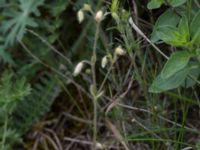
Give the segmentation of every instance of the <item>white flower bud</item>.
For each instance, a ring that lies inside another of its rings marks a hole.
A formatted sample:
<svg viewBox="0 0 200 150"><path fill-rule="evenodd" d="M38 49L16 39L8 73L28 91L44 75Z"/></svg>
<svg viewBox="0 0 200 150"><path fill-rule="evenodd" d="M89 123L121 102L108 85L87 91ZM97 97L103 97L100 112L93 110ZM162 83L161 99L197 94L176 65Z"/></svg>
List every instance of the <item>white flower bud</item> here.
<svg viewBox="0 0 200 150"><path fill-rule="evenodd" d="M77 14L77 18L79 23L82 23L84 19L84 13L82 9L80 9Z"/></svg>
<svg viewBox="0 0 200 150"><path fill-rule="evenodd" d="M99 23L102 21L104 16L103 11L100 10L96 13L95 18L96 22Z"/></svg>
<svg viewBox="0 0 200 150"><path fill-rule="evenodd" d="M124 49L123 50L121 46L117 46L119 47L115 48L115 54L119 56L122 56L126 54L126 51Z"/></svg>
<svg viewBox="0 0 200 150"><path fill-rule="evenodd" d="M73 73L73 76L76 76L80 74L84 66L84 63L83 62L79 62L76 66Z"/></svg>
<svg viewBox="0 0 200 150"><path fill-rule="evenodd" d="M104 147L101 143L97 142L95 146L97 149L103 150L104 148Z"/></svg>
<svg viewBox="0 0 200 150"><path fill-rule="evenodd" d="M107 66L108 60L107 56L104 56L102 59L101 63L101 67L104 68L105 68L106 64Z"/></svg>

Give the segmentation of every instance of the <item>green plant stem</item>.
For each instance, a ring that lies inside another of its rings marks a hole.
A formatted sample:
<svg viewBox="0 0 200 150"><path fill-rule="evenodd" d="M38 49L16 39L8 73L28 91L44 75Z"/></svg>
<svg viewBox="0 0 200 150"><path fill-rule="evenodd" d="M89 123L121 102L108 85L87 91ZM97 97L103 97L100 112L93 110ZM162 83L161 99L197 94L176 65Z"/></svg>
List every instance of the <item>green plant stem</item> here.
<svg viewBox="0 0 200 150"><path fill-rule="evenodd" d="M96 150L97 136L97 99L95 96L93 99L93 104L94 114L93 118L94 116L93 121L93 150Z"/></svg>
<svg viewBox="0 0 200 150"><path fill-rule="evenodd" d="M97 92L96 74L96 62L97 56L96 51L97 47L97 43L99 35L100 23L97 23L97 27L95 35L94 43L93 48L93 52L91 62L92 77L93 83L93 92L94 90L95 94L93 94L93 107L94 111L93 122L93 150L96 150L97 136L97 100L98 100L96 96Z"/></svg>
<svg viewBox="0 0 200 150"><path fill-rule="evenodd" d="M61 56L65 61L66 59L66 62L69 62L67 63L72 64L70 60L70 59L65 56L54 47L46 40L44 38L34 31L29 29L27 29L28 32L35 36L39 39L48 47L54 52Z"/></svg>
<svg viewBox="0 0 200 150"><path fill-rule="evenodd" d="M101 92L101 91L103 88L107 80L107 78L108 78L110 73L111 73L113 66L115 62L116 61L112 61L112 62L108 70L108 71L105 76L102 83L101 84L99 89L97 93ZM114 57L114 59L115 59L115 58Z"/></svg>
<svg viewBox="0 0 200 150"><path fill-rule="evenodd" d="M98 22L97 24L97 29L96 30L94 42L93 51L91 63L92 76L93 84L94 87L97 88L96 81L96 70L95 72L96 68L96 64L97 54L96 53L97 43L99 35L99 28L100 24Z"/></svg>
<svg viewBox="0 0 200 150"><path fill-rule="evenodd" d="M190 21L191 20L191 16L192 6L192 2L193 1L189 0L187 2L187 10L188 20Z"/></svg>

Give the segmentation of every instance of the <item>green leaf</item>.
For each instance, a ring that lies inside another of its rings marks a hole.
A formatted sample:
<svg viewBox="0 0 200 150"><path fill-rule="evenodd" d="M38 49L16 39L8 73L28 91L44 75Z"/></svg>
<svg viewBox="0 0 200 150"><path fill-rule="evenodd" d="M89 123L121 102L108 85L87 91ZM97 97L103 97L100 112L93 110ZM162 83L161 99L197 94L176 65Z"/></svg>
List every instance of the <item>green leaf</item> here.
<svg viewBox="0 0 200 150"><path fill-rule="evenodd" d="M165 11L161 16L160 15L156 22L154 26L153 31L151 35L151 40L152 42L156 42L160 39L159 38L157 35L157 30L161 27L165 26L176 27L177 24L179 23L180 17L175 13L171 10L169 10Z"/></svg>
<svg viewBox="0 0 200 150"><path fill-rule="evenodd" d="M157 37L160 37L158 38L164 41L164 42L173 46L180 46L184 47L187 46L188 42L188 35L184 35L184 34L179 32L177 28L169 26L163 26L159 28L158 27L156 34L157 32Z"/></svg>
<svg viewBox="0 0 200 150"><path fill-rule="evenodd" d="M37 16L41 15L40 14L38 10L38 7L43 4L44 0L19 0L20 3L18 8L17 9L11 8L5 11L3 14L5 18L10 18L2 22L1 31L2 32L3 32L6 37L6 46L14 44L14 43L17 39L21 40L26 31L27 26L34 27L38 26L34 19L31 15L34 14Z"/></svg>
<svg viewBox="0 0 200 150"><path fill-rule="evenodd" d="M148 3L147 8L150 9L155 9L160 7L164 2L164 0L152 0Z"/></svg>
<svg viewBox="0 0 200 150"><path fill-rule="evenodd" d="M196 45L200 45L200 9L193 19L190 26L191 37L192 39L192 43Z"/></svg>
<svg viewBox="0 0 200 150"><path fill-rule="evenodd" d="M165 0L152 0L148 3L147 8L150 9L156 9L160 7L161 7L161 5L165 3ZM177 7L185 3L187 0L170 0L166 1L172 6L175 7Z"/></svg>
<svg viewBox="0 0 200 150"><path fill-rule="evenodd" d="M185 3L187 0L168 0L168 1L170 4L171 5L174 7L177 7Z"/></svg>
<svg viewBox="0 0 200 150"><path fill-rule="evenodd" d="M159 40L160 39L166 43L171 45L174 46L178 46L187 47L189 43L190 37L189 29L188 20L186 16L182 17L177 28L175 24L171 25L164 25L164 24L159 26L155 31L156 36ZM177 22L176 23L177 25Z"/></svg>
<svg viewBox="0 0 200 150"><path fill-rule="evenodd" d="M178 29L180 34L182 35L183 39L184 39L189 42L190 34L189 27L188 18L185 16L183 16L180 21L179 24Z"/></svg>
<svg viewBox="0 0 200 150"><path fill-rule="evenodd" d="M170 77L176 73L177 72L184 68L188 63L192 55L192 54L187 51L178 51L180 52L176 52L171 55L169 59L166 63L161 73L161 77L164 79L166 79Z"/></svg>
<svg viewBox="0 0 200 150"><path fill-rule="evenodd" d="M164 79L160 76L162 75L158 75L154 81L153 82L149 89L149 92L154 93L159 93L169 90L177 88L184 82L190 70L190 68L188 67L186 67L184 68L172 76L166 79Z"/></svg>
<svg viewBox="0 0 200 150"><path fill-rule="evenodd" d="M4 46L0 45L0 62L3 61L5 63L14 64L14 62L10 54L11 53L9 53L6 51Z"/></svg>
<svg viewBox="0 0 200 150"><path fill-rule="evenodd" d="M7 52L5 47L4 44L5 40L4 37L0 36L0 62L7 63L14 65L14 62L12 58L10 53L8 51Z"/></svg>

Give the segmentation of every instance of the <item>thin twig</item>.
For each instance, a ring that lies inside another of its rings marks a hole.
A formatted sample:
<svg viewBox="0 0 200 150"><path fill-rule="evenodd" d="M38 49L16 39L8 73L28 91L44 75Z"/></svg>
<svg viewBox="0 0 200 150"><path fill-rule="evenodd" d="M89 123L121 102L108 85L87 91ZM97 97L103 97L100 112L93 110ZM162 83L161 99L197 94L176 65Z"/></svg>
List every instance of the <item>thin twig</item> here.
<svg viewBox="0 0 200 150"><path fill-rule="evenodd" d="M93 145L93 142L89 141L88 141L77 139L72 138L68 137L64 137L64 140L67 141L78 143L80 143L86 145Z"/></svg>
<svg viewBox="0 0 200 150"><path fill-rule="evenodd" d="M92 121L83 119L78 117L65 112L64 111L63 115L69 118L82 123L89 124L90 125L94 123ZM102 123L98 123L99 127L100 126L104 125Z"/></svg>
<svg viewBox="0 0 200 150"><path fill-rule="evenodd" d="M138 12L137 5L135 1L136 0L132 0L132 4L133 14L135 21L136 25L139 26L138 16ZM137 40L139 40L139 35L137 32Z"/></svg>
<svg viewBox="0 0 200 150"><path fill-rule="evenodd" d="M52 134L55 140L55 144L56 142L59 148L59 150L63 150L61 142L56 134L52 129L46 128L45 127L45 131L46 131Z"/></svg>
<svg viewBox="0 0 200 150"><path fill-rule="evenodd" d="M70 64L72 64L70 60L70 59L65 56L54 47L46 40L37 33L35 31L28 29L27 28L28 33L29 31L30 33L38 38L45 44L53 51L59 55L64 59Z"/></svg>
<svg viewBox="0 0 200 150"><path fill-rule="evenodd" d="M54 68L50 66L44 62L38 57L31 52L31 50L29 50L27 46L20 40L18 40L18 41L27 53L40 63L46 67L50 69L57 74L67 79L66 76Z"/></svg>
<svg viewBox="0 0 200 150"><path fill-rule="evenodd" d="M93 97L93 107L94 111L93 122L93 141L94 145L93 146L93 150L96 150L97 136L97 101L98 99L96 95L97 94L97 90L96 75L96 64L97 56L96 52L97 46L97 42L99 37L100 23L97 23L97 27L96 29L94 43L93 48L93 52L91 60L91 64L92 78L93 82L92 89L93 87L92 91L96 93L91 93Z"/></svg>
<svg viewBox="0 0 200 150"><path fill-rule="evenodd" d="M58 146L53 139L48 135L43 133L40 133L43 137L44 138L48 140L50 142L54 149L55 150L62 150L60 149L59 148Z"/></svg>
<svg viewBox="0 0 200 150"><path fill-rule="evenodd" d="M153 46L151 47L154 47L156 51L158 51L161 55L167 59L169 59L167 55L165 54L152 42L151 41L138 27L133 21L133 20L130 16L129 21L129 22L133 29L141 36L151 45Z"/></svg>
<svg viewBox="0 0 200 150"><path fill-rule="evenodd" d="M131 106L122 104L118 102L117 101L116 105L129 109L133 110L138 111L144 112L152 115L156 115L154 113L148 110L144 109ZM178 123L165 118L163 116L159 115L156 116L163 120L174 125L179 126L177 127L182 127L182 125ZM190 131L194 132L198 132L198 133L200 132L196 129L191 128L186 126L184 126L184 128Z"/></svg>

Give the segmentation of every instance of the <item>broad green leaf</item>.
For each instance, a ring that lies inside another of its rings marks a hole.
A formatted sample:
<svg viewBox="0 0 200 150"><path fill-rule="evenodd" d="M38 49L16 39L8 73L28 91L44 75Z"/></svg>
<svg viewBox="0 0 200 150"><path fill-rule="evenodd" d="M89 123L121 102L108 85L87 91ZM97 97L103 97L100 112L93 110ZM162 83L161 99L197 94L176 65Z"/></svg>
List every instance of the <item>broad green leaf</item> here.
<svg viewBox="0 0 200 150"><path fill-rule="evenodd" d="M185 3L187 0L168 0L168 1L170 4L171 5L174 7L177 7Z"/></svg>
<svg viewBox="0 0 200 150"><path fill-rule="evenodd" d="M183 16L180 21L178 27L179 33L181 34L184 39L185 39L189 42L190 35L189 26L188 20L186 16Z"/></svg>
<svg viewBox="0 0 200 150"><path fill-rule="evenodd" d="M200 45L200 9L193 19L190 26L191 37L192 39L192 43L196 45Z"/></svg>
<svg viewBox="0 0 200 150"><path fill-rule="evenodd" d="M165 11L161 16L160 15L156 22L154 26L153 31L151 35L151 41L153 42L157 42L159 39L158 35L157 37L157 32L158 28L162 27L163 26L167 26L176 27L176 26L179 22L180 18L177 14L170 10Z"/></svg>
<svg viewBox="0 0 200 150"><path fill-rule="evenodd" d="M177 72L184 68L188 63L192 55L187 51L178 51L180 52L176 52L171 55L169 59L166 63L162 71L161 72L161 77L164 79L168 78L175 74Z"/></svg>
<svg viewBox="0 0 200 150"><path fill-rule="evenodd" d="M165 3L165 0L151 0L148 4L148 6L147 4L148 9L155 9L161 7L161 5ZM171 6L176 7L177 7L185 3L187 0L168 0L168 2Z"/></svg>
<svg viewBox="0 0 200 150"><path fill-rule="evenodd" d="M178 27L174 26L166 25L164 27L164 25L157 28L156 35L159 39L163 40L165 43L175 46L179 46L186 47L189 43L190 38L189 40L190 35L189 30L188 20L186 16L182 17L179 23Z"/></svg>
<svg viewBox="0 0 200 150"><path fill-rule="evenodd" d="M153 82L149 89L149 92L154 93L159 93L169 90L177 88L184 82L190 70L190 68L188 67L186 67L184 68L178 72L176 73L172 76L166 79L164 79L160 76L162 75L158 75L154 81Z"/></svg>
<svg viewBox="0 0 200 150"><path fill-rule="evenodd" d="M194 36L199 29L200 27L200 9L198 12L194 17L192 21L190 26L191 36Z"/></svg>
<svg viewBox="0 0 200 150"><path fill-rule="evenodd" d="M200 28L192 38L191 45L194 45L199 46L200 44Z"/></svg>
<svg viewBox="0 0 200 150"><path fill-rule="evenodd" d="M164 0L152 0L148 3L147 8L150 9L155 9L160 7L164 2Z"/></svg>
<svg viewBox="0 0 200 150"><path fill-rule="evenodd" d="M156 32L157 33L157 37L166 43L171 45L174 46L187 46L188 42L188 35L184 35L183 33L180 33L178 29L174 27L168 26L163 26L159 28L158 28Z"/></svg>

